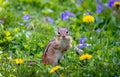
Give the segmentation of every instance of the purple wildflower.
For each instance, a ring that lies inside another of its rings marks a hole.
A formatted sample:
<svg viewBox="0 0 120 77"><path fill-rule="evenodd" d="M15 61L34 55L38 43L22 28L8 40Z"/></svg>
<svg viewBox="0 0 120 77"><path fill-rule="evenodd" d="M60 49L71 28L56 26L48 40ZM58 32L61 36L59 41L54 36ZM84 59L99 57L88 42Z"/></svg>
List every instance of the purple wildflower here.
<svg viewBox="0 0 120 77"><path fill-rule="evenodd" d="M54 21L52 18L48 17L46 17L46 21L47 21L51 23L55 22Z"/></svg>
<svg viewBox="0 0 120 77"><path fill-rule="evenodd" d="M101 32L100 28L99 28L96 30L99 34Z"/></svg>
<svg viewBox="0 0 120 77"><path fill-rule="evenodd" d="M84 1L82 0L78 0L77 3L79 5Z"/></svg>
<svg viewBox="0 0 120 77"><path fill-rule="evenodd" d="M66 15L68 15L70 17L74 17L75 15L75 14L67 10L65 11Z"/></svg>
<svg viewBox="0 0 120 77"><path fill-rule="evenodd" d="M76 14L69 12L67 9L65 12L61 13L61 19L64 20L68 20L69 17L74 17L75 15Z"/></svg>
<svg viewBox="0 0 120 77"><path fill-rule="evenodd" d="M84 44L80 44L80 46L79 46L81 49L86 47L88 45Z"/></svg>
<svg viewBox="0 0 120 77"><path fill-rule="evenodd" d="M65 13L64 12L61 14L61 18L62 20L66 20L70 17Z"/></svg>
<svg viewBox="0 0 120 77"><path fill-rule="evenodd" d="M80 38L79 42L82 44L84 44L87 40L87 38Z"/></svg>
<svg viewBox="0 0 120 77"><path fill-rule="evenodd" d="M109 0L109 1L107 5L108 8L112 8L114 4L114 2L117 0Z"/></svg>
<svg viewBox="0 0 120 77"><path fill-rule="evenodd" d="M103 8L102 4L98 4L96 12L98 14L102 12Z"/></svg>
<svg viewBox="0 0 120 77"><path fill-rule="evenodd" d="M28 19L30 18L30 15L29 14L25 14L23 17L23 19L25 22L29 20Z"/></svg>

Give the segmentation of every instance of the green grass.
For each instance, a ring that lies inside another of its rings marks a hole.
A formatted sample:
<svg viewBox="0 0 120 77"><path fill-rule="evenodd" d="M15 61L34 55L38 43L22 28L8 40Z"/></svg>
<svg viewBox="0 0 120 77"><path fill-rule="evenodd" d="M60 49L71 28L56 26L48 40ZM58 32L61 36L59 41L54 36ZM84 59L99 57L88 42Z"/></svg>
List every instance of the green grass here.
<svg viewBox="0 0 120 77"><path fill-rule="evenodd" d="M77 5L77 0L43 0L45 1L39 0L5 0L1 0L0 3L0 19L2 22L2 18L6 17L3 24L0 23L0 77L112 77L116 76L120 77L120 65L117 65L118 62L120 62L120 25L119 21L120 19L119 15L118 15L112 12L115 11L115 8L111 8L111 9L104 6L104 10L99 14L96 14L96 9L97 3L93 0L84 0L82 4L81 5ZM50 73L49 74L49 70L53 67L48 65L46 66L41 63L42 57L42 55L46 46L49 42L50 40L54 39L57 31L57 27L68 27L73 40L72 44L73 46L69 51L65 53L64 58L59 65L62 67L56 71L58 72ZM84 53L88 53L88 54L92 55L92 58L86 62L86 61L82 60L84 61L79 60L79 56L74 49L74 45L78 45L79 43L79 39L83 37L87 37L87 43L92 45L91 46L83 48ZM66 10L68 10L76 15L75 17L71 17L67 20L65 21L61 19L60 14ZM84 23L82 19L84 16L88 14L88 12L91 12L95 19L94 23ZM23 59L24 63L19 65L15 63L14 59ZM26 23L23 19L24 14L28 14L31 16L30 17ZM54 23L51 23L45 20L47 16L52 18L53 20L54 18ZM38 63L36 65L30 66L27 61L34 61ZM108 0L105 0L100 2L104 4L108 2ZM99 27L100 29L100 34L96 31ZM6 31L11 34L7 36L5 33ZM27 27L26 24L30 24ZM15 31L16 27L18 30ZM118 11L120 11L119 8Z"/></svg>

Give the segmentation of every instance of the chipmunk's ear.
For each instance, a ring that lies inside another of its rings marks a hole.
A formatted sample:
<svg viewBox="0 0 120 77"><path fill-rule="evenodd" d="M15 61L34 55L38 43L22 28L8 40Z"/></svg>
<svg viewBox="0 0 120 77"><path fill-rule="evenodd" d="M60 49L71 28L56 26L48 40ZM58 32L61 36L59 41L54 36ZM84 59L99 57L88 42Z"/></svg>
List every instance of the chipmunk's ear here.
<svg viewBox="0 0 120 77"><path fill-rule="evenodd" d="M67 30L68 32L68 27L65 27Z"/></svg>

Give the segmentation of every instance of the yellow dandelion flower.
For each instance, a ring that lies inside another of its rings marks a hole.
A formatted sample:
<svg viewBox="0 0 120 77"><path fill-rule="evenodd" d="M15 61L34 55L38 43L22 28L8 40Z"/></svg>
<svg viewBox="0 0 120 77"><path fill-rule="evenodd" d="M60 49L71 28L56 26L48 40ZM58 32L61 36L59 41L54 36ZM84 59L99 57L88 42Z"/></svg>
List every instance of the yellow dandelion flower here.
<svg viewBox="0 0 120 77"><path fill-rule="evenodd" d="M88 54L86 54L86 58L88 59L92 58L92 56Z"/></svg>
<svg viewBox="0 0 120 77"><path fill-rule="evenodd" d="M120 2L119 1L115 1L117 2L114 2L114 7L119 8L120 6Z"/></svg>
<svg viewBox="0 0 120 77"><path fill-rule="evenodd" d="M80 56L79 59L82 60L86 59L85 54L84 54Z"/></svg>
<svg viewBox="0 0 120 77"><path fill-rule="evenodd" d="M48 72L51 73L52 73L58 70L60 67L59 65L58 65L54 67Z"/></svg>
<svg viewBox="0 0 120 77"><path fill-rule="evenodd" d="M82 60L88 59L92 58L92 55L86 54L84 54L80 56L79 59Z"/></svg>
<svg viewBox="0 0 120 77"><path fill-rule="evenodd" d="M24 60L22 59L15 59L15 63L18 64L23 64L24 62Z"/></svg>
<svg viewBox="0 0 120 77"><path fill-rule="evenodd" d="M95 20L93 16L89 15L83 17L83 22L90 23L95 21L93 20Z"/></svg>
<svg viewBox="0 0 120 77"><path fill-rule="evenodd" d="M13 31L14 32L18 32L19 29L18 28L14 28Z"/></svg>
<svg viewBox="0 0 120 77"><path fill-rule="evenodd" d="M10 34L10 32L8 31L4 31L4 34L7 36L11 35Z"/></svg>

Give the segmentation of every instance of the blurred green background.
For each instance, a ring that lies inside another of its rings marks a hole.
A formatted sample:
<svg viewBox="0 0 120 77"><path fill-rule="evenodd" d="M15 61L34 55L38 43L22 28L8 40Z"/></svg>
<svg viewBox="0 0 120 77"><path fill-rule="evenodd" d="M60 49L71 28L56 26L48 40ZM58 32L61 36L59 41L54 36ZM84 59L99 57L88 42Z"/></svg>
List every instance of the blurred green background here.
<svg viewBox="0 0 120 77"><path fill-rule="evenodd" d="M111 3L116 1L114 0L0 0L0 77L120 77L120 38L120 7L120 3L118 4L119 6L113 5L114 3L109 7L107 6ZM73 46L69 51L64 54L64 58L59 65L62 66L57 71L57 73L55 72L51 74L49 71L52 67L53 66L45 66L41 63L42 57L42 55L46 46L49 42L50 40L54 39L57 31L58 26L59 27L68 27L69 29L70 35L72 36L73 40L72 44ZM91 46L87 46L81 49L86 53L92 54L92 58L86 62L85 60L79 60L80 55L74 50L74 45L76 45L80 44L79 42L80 38L85 38L83 37L87 38L86 44L91 44ZM83 18L87 15L90 15L94 17L94 22L90 23L83 22ZM32 66L28 65L28 61L34 61L38 63ZM16 63L16 59L21 59L25 62L18 64ZM69 11L70 15L71 16L62 15L67 11ZM67 16L67 19L62 19Z"/></svg>

